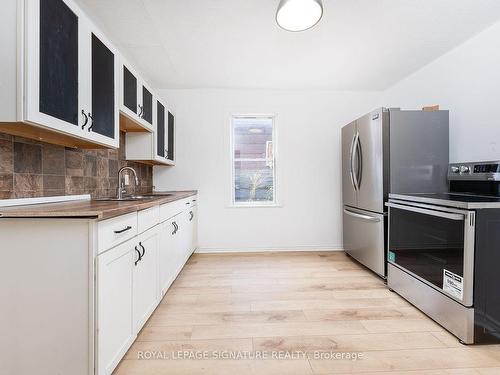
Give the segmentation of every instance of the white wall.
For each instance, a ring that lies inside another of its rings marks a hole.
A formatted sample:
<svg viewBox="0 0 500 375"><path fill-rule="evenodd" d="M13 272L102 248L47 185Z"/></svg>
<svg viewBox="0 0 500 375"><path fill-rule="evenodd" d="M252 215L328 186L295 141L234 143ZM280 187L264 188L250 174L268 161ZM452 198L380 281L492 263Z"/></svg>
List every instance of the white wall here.
<svg viewBox="0 0 500 375"><path fill-rule="evenodd" d="M380 105L413 109L432 104L440 104L442 109L450 109L450 158L451 162L500 159L500 122L498 112L500 101L500 51L497 47L500 39L500 23L498 23L383 92L317 92L208 90L165 90L161 93L175 109L177 117L177 166L173 168L155 168L154 183L157 189L199 189L200 195L199 239L201 248L205 250L300 249L316 248L320 249L341 248L341 210L340 127L355 118ZM229 118L231 113L277 113L278 141L278 192L282 208L230 208Z"/></svg>
<svg viewBox="0 0 500 375"><path fill-rule="evenodd" d="M450 162L458 162L500 159L500 119L499 115L500 101L500 50L499 46L500 34L500 23L497 23L453 50L431 63L384 92L382 102L387 106L407 108L419 108L428 104L440 104L441 108L450 110Z"/></svg>
<svg viewBox="0 0 500 375"><path fill-rule="evenodd" d="M374 93L206 90L164 90L161 94L175 108L177 129L177 164L174 168L156 167L154 173L154 184L157 190L199 189L199 245L202 250L338 249L342 247L341 225L341 189L340 128L353 119L376 107L380 94ZM279 208L230 208L230 149L229 141L230 117L231 113L276 113L278 159L277 163Z"/></svg>

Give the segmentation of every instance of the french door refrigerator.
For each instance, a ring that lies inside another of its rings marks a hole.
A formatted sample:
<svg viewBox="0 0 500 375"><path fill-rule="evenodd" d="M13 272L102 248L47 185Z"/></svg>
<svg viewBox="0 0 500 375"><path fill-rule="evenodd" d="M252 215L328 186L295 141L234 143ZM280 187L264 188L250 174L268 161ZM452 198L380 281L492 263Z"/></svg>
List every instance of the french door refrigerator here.
<svg viewBox="0 0 500 375"><path fill-rule="evenodd" d="M449 111L414 111L380 108L342 127L342 180L343 202L343 244L345 252L382 277L386 277L387 227L387 209L385 205L389 193L412 193L447 192L447 171L449 160Z"/></svg>

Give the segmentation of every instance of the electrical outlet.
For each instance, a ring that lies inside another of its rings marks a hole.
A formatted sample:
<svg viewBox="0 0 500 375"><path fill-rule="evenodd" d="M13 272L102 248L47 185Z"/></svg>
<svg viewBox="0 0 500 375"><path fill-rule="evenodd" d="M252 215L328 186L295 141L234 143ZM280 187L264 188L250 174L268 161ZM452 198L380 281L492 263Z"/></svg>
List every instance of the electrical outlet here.
<svg viewBox="0 0 500 375"><path fill-rule="evenodd" d="M124 185L127 186L130 184L130 177L128 173L124 175Z"/></svg>

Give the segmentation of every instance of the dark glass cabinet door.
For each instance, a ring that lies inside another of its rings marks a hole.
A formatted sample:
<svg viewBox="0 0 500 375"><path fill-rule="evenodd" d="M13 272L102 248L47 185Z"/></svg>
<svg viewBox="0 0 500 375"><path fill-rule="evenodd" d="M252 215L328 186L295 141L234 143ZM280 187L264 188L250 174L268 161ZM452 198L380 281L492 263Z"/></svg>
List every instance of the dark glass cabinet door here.
<svg viewBox="0 0 500 375"><path fill-rule="evenodd" d="M137 78L128 70L125 65L123 68L123 96L124 106L131 110L133 112L137 114L138 105L137 98Z"/></svg>
<svg viewBox="0 0 500 375"><path fill-rule="evenodd" d="M151 93L148 89L143 86L142 90L143 100L143 111L142 118L152 125L153 122L153 98Z"/></svg>
<svg viewBox="0 0 500 375"><path fill-rule="evenodd" d="M440 289L443 288L445 270L459 277L463 277L464 263L464 220L457 220L399 209L390 208L389 252L389 261L413 273Z"/></svg>
<svg viewBox="0 0 500 375"><path fill-rule="evenodd" d="M168 148L168 153L167 157L168 159L173 161L174 159L175 136L175 120L174 115L169 112L168 113L168 145L167 150Z"/></svg>
<svg viewBox="0 0 500 375"><path fill-rule="evenodd" d="M114 139L115 135L115 55L92 33L92 125L91 130L97 133Z"/></svg>
<svg viewBox="0 0 500 375"><path fill-rule="evenodd" d="M165 155L165 107L161 103L157 101L157 155L163 158L167 155Z"/></svg>
<svg viewBox="0 0 500 375"><path fill-rule="evenodd" d="M78 90L79 86L78 77L79 64L78 47L79 23L78 16L61 0L40 0L40 29L39 92L39 112L78 126Z"/></svg>

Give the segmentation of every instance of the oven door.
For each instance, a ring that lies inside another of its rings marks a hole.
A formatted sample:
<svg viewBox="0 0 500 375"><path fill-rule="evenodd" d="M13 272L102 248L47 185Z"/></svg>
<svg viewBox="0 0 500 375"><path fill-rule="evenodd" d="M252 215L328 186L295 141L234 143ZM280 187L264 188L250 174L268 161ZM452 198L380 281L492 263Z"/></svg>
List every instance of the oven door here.
<svg viewBox="0 0 500 375"><path fill-rule="evenodd" d="M389 229L388 262L396 266L465 306L469 307L473 305L475 212L425 204L394 200L390 200L387 204L389 208Z"/></svg>

